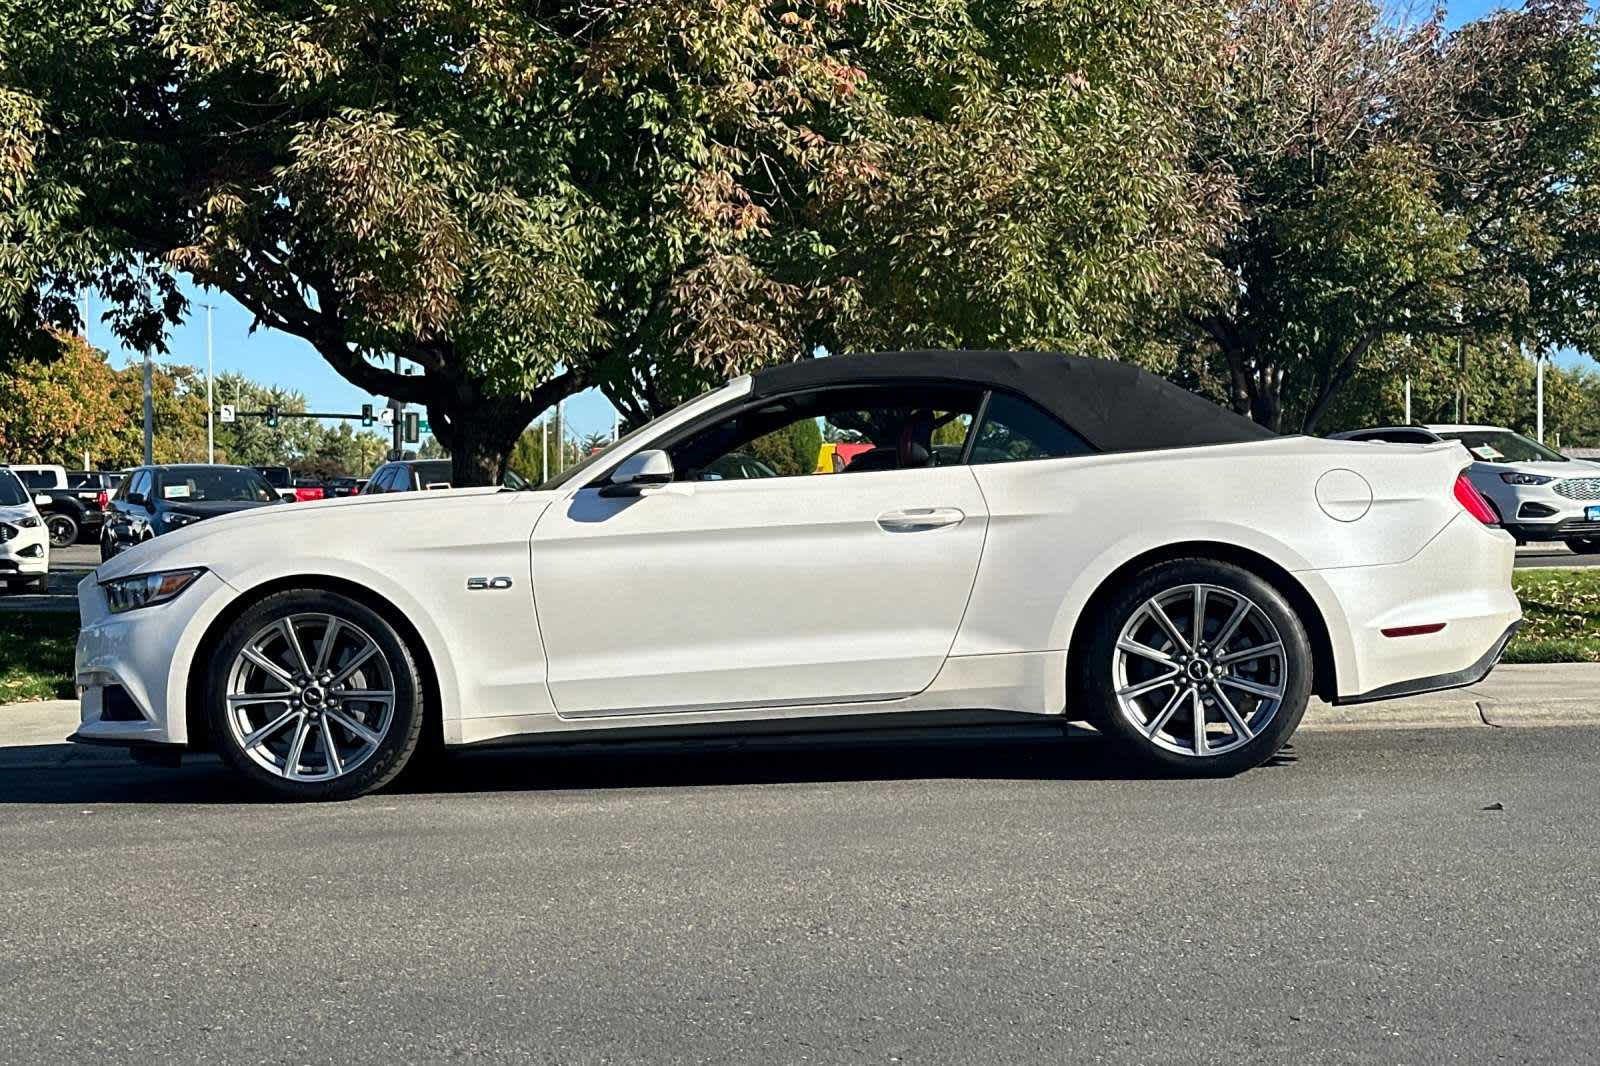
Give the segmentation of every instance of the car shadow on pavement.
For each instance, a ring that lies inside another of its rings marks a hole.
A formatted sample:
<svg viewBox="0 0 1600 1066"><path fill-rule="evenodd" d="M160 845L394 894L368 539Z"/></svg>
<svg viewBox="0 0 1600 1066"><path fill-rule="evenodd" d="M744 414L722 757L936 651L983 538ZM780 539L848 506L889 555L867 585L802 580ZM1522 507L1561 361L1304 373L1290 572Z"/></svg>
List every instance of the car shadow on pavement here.
<svg viewBox="0 0 1600 1066"><path fill-rule="evenodd" d="M968 736L954 739L816 741L810 738L764 738L757 742L689 740L509 747L451 753L420 772L408 774L384 791L389 796L507 792L579 791L915 780L1148 780L1174 776L1131 762L1097 735L1086 733L1068 738L993 740ZM210 756L190 757L177 769L139 765L126 758L101 757L89 762L73 760L71 744L9 749L0 765L0 806L38 804L245 804L273 802ZM1288 746L1265 766L1284 767L1296 761Z"/></svg>

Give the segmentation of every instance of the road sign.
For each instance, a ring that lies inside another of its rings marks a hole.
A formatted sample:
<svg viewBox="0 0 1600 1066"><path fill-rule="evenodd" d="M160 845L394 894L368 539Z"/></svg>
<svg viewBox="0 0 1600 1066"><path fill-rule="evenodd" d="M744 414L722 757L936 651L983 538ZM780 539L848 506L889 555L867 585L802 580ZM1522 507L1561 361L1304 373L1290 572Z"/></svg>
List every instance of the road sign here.
<svg viewBox="0 0 1600 1066"><path fill-rule="evenodd" d="M385 427L392 427L394 423L395 413L393 408L385 408L379 414L379 421Z"/></svg>
<svg viewBox="0 0 1600 1066"><path fill-rule="evenodd" d="M236 419L235 405L225 403L220 405L219 416L220 423L234 423Z"/></svg>
<svg viewBox="0 0 1600 1066"><path fill-rule="evenodd" d="M421 419L418 426L420 434L426 435L431 433L431 429L429 421L425 419Z"/></svg>

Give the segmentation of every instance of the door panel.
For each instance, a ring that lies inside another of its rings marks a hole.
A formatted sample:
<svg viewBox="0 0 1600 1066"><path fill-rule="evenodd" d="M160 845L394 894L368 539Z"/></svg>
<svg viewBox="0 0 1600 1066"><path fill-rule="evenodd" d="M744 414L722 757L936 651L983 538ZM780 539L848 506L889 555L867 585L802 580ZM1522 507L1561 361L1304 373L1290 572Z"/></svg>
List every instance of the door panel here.
<svg viewBox="0 0 1600 1066"><path fill-rule="evenodd" d="M831 475L672 483L635 498L606 498L589 488L544 513L535 531L532 555L537 609L548 655L550 687L559 713L578 716L859 701L912 694L929 685L949 653L975 578L987 525L987 512L971 470L958 466Z"/></svg>

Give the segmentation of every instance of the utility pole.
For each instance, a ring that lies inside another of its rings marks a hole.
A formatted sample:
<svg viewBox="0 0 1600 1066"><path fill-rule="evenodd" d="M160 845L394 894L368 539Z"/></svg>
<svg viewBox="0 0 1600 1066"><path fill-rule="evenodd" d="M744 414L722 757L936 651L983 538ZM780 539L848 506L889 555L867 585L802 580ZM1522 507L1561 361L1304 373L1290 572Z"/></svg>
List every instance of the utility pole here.
<svg viewBox="0 0 1600 1066"><path fill-rule="evenodd" d="M564 398L557 403L557 425L556 440L558 467L558 473L565 467L565 458L564 454L567 429L564 414L565 399Z"/></svg>
<svg viewBox="0 0 1600 1066"><path fill-rule="evenodd" d="M1406 425L1412 425L1412 394L1411 379L1408 373L1405 379L1404 392L1404 402L1405 406L1404 421Z"/></svg>
<svg viewBox="0 0 1600 1066"><path fill-rule="evenodd" d="M403 422L403 405L396 399L390 398L389 405L394 414L392 428L392 443L391 460L398 460L403 457L402 444ZM401 374L400 357L397 352L394 357L394 366L396 375Z"/></svg>
<svg viewBox="0 0 1600 1066"><path fill-rule="evenodd" d="M541 483L549 481L548 433L549 423L548 411L541 419Z"/></svg>
<svg viewBox="0 0 1600 1066"><path fill-rule="evenodd" d="M214 304L203 304L206 311L207 390L207 420L208 464L215 464L214 418L213 374L213 333L212 329Z"/></svg>
<svg viewBox="0 0 1600 1066"><path fill-rule="evenodd" d="M143 354L143 459L145 465L151 465L153 461L153 391L152 380L153 368L150 348L146 348Z"/></svg>
<svg viewBox="0 0 1600 1066"><path fill-rule="evenodd" d="M1545 438L1544 425L1544 373L1545 359L1544 352L1536 352L1536 438L1542 444Z"/></svg>
<svg viewBox="0 0 1600 1066"><path fill-rule="evenodd" d="M87 287L83 290L82 300L83 338L86 344L89 344L90 322L90 297L89 290Z"/></svg>

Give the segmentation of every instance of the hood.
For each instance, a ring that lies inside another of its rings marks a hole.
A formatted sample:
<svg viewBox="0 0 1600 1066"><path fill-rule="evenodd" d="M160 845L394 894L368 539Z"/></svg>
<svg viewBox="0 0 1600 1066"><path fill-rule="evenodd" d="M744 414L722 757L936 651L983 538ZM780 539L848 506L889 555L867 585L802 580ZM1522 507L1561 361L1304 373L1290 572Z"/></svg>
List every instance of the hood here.
<svg viewBox="0 0 1600 1066"><path fill-rule="evenodd" d="M0 505L0 521L14 523L28 517L37 517L37 512L35 507L31 502L17 505Z"/></svg>
<svg viewBox="0 0 1600 1066"><path fill-rule="evenodd" d="M1559 478L1583 478L1600 476L1600 465L1578 459L1565 462L1541 461L1515 462L1494 462L1474 461L1473 466L1474 472L1492 473L1499 472L1517 472Z"/></svg>
<svg viewBox="0 0 1600 1066"><path fill-rule="evenodd" d="M225 511L129 548L97 567L97 579L101 581L153 570L197 566L226 571L241 544L253 552L268 542L280 555L313 554L334 544L368 543L373 536L400 535L409 521L422 518L435 509L455 506L492 506L497 497L525 497L537 494L512 492L491 486L426 492L390 493L329 499L300 503L266 504ZM559 493L538 493L552 498Z"/></svg>

